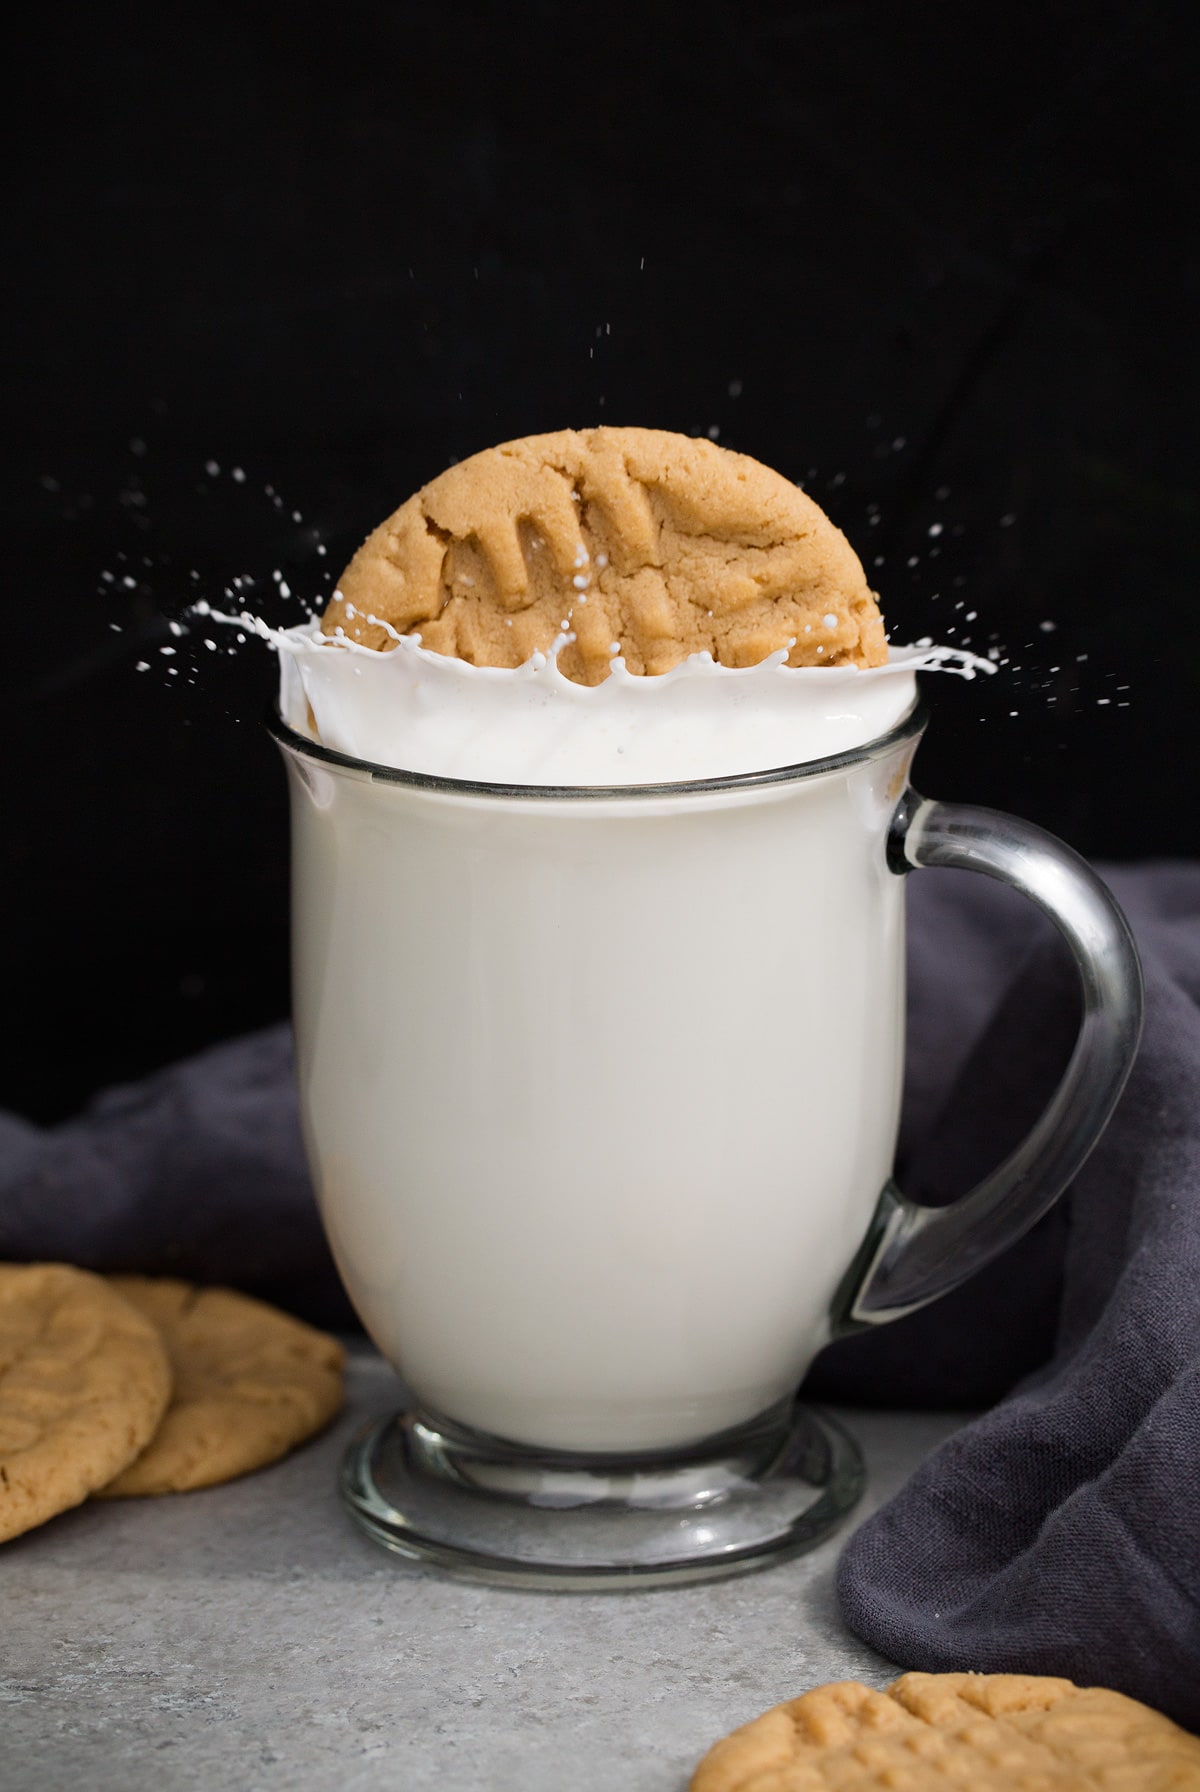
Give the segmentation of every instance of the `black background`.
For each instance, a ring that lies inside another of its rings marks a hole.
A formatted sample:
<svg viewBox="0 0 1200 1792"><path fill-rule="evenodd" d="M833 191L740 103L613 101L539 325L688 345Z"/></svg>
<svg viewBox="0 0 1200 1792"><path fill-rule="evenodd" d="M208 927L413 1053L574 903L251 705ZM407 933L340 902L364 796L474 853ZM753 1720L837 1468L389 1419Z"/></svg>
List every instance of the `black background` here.
<svg viewBox="0 0 1200 1792"><path fill-rule="evenodd" d="M4 481L4 1032L12 1049L0 1101L44 1120L69 1112L95 1088L286 1012L286 823L283 776L259 724L273 679L265 649L216 654L167 630L197 591L217 601L234 575L256 578L245 597L276 620L296 620L375 522L452 459L527 431L606 421L711 433L804 481L864 556L896 640L925 634L1003 647L1010 664L988 682L926 681L936 716L917 768L924 790L1016 809L1101 858L1192 854L1197 847L1192 706L1200 641L1196 587L1195 182L1191 8L1158 0L1080 5L733 4L301 5L209 0L204 6L59 8L26 20L8 86L6 285L10 469Z"/></svg>

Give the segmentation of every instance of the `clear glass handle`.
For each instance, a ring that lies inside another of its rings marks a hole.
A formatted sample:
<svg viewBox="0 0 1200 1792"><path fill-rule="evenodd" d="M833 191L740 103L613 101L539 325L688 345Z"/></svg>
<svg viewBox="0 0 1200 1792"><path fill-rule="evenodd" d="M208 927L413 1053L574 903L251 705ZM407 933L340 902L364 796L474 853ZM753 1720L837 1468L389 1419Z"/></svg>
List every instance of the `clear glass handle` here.
<svg viewBox="0 0 1200 1792"><path fill-rule="evenodd" d="M868 1237L846 1279L832 1319L834 1337L897 1318L949 1292L1025 1233L1052 1205L1079 1170L1106 1125L1130 1071L1140 1038L1143 998L1141 968L1127 921L1107 888L1078 855L1045 831L1005 814L982 808L926 800L909 790L895 814L888 840L889 865L900 874L916 867L948 866L982 872L1025 893L1051 918L1071 948L1082 986L1084 1012L1074 1050L1059 1086L1037 1123L1019 1147L968 1194L946 1207L929 1208L911 1201L892 1183L885 1188Z"/></svg>

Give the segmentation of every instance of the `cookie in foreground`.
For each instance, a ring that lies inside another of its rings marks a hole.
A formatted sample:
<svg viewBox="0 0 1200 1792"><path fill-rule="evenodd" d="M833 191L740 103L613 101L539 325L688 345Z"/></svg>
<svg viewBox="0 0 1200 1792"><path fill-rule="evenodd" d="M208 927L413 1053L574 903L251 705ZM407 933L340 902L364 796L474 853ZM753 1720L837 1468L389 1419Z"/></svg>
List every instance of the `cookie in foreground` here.
<svg viewBox="0 0 1200 1792"><path fill-rule="evenodd" d="M123 1470L151 1442L166 1409L173 1384L167 1353L157 1328L101 1277L63 1265L0 1266L0 1541L15 1537L81 1502Z"/></svg>
<svg viewBox="0 0 1200 1792"><path fill-rule="evenodd" d="M175 1392L157 1433L135 1460L103 1488L101 1498L179 1492L215 1485L270 1464L324 1427L342 1406L344 1352L337 1340L262 1302L225 1288L198 1288L176 1279L114 1276L109 1285L161 1333L174 1373Z"/></svg>
<svg viewBox="0 0 1200 1792"><path fill-rule="evenodd" d="M1155 1711L1119 1693L1099 1688L1081 1688L1066 1679L1011 1674L907 1673L881 1693L856 1682L833 1682L775 1707L716 1743L697 1768L688 1792L873 1792L885 1788L911 1792L967 1787L978 1792L1090 1792L1091 1788L1128 1792L1196 1792L1200 1787L1200 1741Z"/></svg>

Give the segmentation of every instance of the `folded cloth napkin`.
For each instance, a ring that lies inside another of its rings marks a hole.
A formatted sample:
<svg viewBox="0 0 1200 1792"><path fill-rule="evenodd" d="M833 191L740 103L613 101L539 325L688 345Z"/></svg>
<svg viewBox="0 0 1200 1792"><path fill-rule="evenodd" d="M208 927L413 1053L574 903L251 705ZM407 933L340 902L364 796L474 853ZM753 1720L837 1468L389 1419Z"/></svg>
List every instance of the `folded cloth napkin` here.
<svg viewBox="0 0 1200 1792"><path fill-rule="evenodd" d="M856 1632L906 1667L1053 1672L1126 1690L1200 1729L1200 866L1162 864L1108 873L1138 937L1147 979L1147 1023L1140 1057L1111 1125L1068 1196L1019 1244L962 1290L909 1318L834 1346L817 1362L806 1391L816 1398L972 1408L1000 1402L937 1451L892 1501L863 1524L845 1548L838 1577L844 1615ZM139 1270L235 1284L327 1325L352 1321L318 1223L299 1139L288 1030L277 1028L218 1048L98 1100L84 1115L49 1131L0 1115L0 1260L64 1259L100 1270ZM922 1201L951 1199L1006 1153L1037 1114L1070 1050L1079 1009L1073 971L1048 923L1006 889L960 872L911 876L909 1066L898 1166L900 1184Z"/></svg>

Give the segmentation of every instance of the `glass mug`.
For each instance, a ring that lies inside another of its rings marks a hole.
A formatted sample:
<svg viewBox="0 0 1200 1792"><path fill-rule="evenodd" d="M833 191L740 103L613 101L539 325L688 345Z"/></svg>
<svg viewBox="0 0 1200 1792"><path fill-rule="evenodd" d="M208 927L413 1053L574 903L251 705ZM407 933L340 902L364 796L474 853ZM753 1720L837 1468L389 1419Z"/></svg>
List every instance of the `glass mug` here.
<svg viewBox="0 0 1200 1792"><path fill-rule="evenodd" d="M898 727L857 750L780 770L666 785L612 788L510 787L411 774L354 761L271 721L288 768L292 812L294 1013L302 1129L325 1226L342 1278L369 1334L412 1392L412 1409L374 1425L350 1447L342 1493L363 1528L396 1551L480 1578L555 1586L618 1586L731 1574L807 1548L830 1531L862 1491L862 1459L844 1431L795 1401L811 1359L830 1339L901 1316L955 1287L1033 1225L1075 1174L1107 1121L1137 1050L1141 976L1129 928L1107 889L1072 851L1035 827L991 811L922 800L907 783L925 715L917 708ZM1081 1030L1061 1084L1028 1139L977 1188L946 1209L915 1205L890 1180L903 1078L905 872L939 864L977 870L1018 887L1051 916L1073 951L1084 991Z"/></svg>

